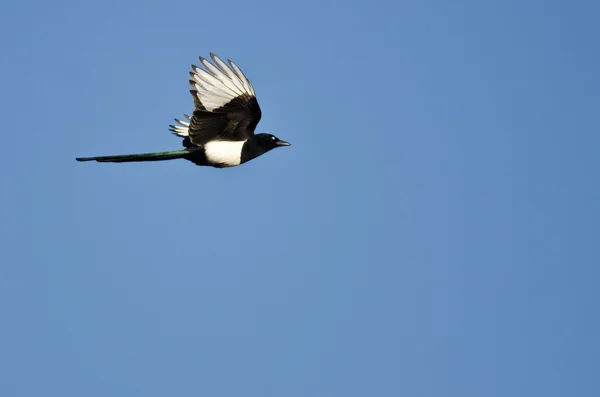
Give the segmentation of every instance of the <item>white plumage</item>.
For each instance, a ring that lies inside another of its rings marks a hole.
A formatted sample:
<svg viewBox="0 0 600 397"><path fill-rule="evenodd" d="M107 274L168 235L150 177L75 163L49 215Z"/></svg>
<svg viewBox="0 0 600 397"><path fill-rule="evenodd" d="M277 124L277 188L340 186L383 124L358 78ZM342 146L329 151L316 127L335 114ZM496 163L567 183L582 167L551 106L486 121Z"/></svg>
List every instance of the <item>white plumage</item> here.
<svg viewBox="0 0 600 397"><path fill-rule="evenodd" d="M187 122L182 120L178 119L175 118L176 123L180 125L172 125L170 126L170 130L175 134L181 137L186 137L189 135L188 132L190 124L189 122L190 118L191 117L184 113L184 117L188 120Z"/></svg>
<svg viewBox="0 0 600 397"><path fill-rule="evenodd" d="M204 146L206 157L211 163L218 164L229 167L239 165L241 162L241 157L243 145L247 141L215 141L209 142Z"/></svg>
<svg viewBox="0 0 600 397"><path fill-rule="evenodd" d="M210 55L214 64L203 58L199 57L200 62L204 69L192 64L193 73L190 74L195 83L194 86L197 92L197 98L208 111L212 111L223 106L232 100L240 96L247 95L251 97L255 96L254 90L250 82L239 68L230 59L228 65L215 55L211 53Z"/></svg>

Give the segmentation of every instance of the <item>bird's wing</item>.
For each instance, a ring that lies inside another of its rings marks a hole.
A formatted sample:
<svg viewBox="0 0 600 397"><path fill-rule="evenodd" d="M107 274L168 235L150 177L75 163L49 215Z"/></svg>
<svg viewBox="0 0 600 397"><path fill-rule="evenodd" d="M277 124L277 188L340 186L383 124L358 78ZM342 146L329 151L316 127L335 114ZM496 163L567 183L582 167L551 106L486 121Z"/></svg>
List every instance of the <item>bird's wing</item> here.
<svg viewBox="0 0 600 397"><path fill-rule="evenodd" d="M194 88L190 91L194 99L195 109L191 117L186 116L190 122L175 119L179 125L171 127L171 131L180 136L187 137L192 144L197 146L216 139L229 140L247 140L254 134L254 130L261 118L261 110L255 96L254 88L238 66L233 61L228 60L229 64L224 62L214 54L210 53L213 63L201 57L198 57L203 68L192 65L190 85Z"/></svg>
<svg viewBox="0 0 600 397"><path fill-rule="evenodd" d="M187 137L190 124L191 117L189 115L185 114L184 115L184 116L187 121L182 120L176 118L174 119L177 124L178 125L169 125L169 129L172 133L181 137Z"/></svg>
<svg viewBox="0 0 600 397"><path fill-rule="evenodd" d="M169 130L174 134L178 136L183 138L183 146L188 148L197 147L197 145L191 143L189 135L189 130L191 117L185 113L184 116L187 121L175 118L176 125L169 125Z"/></svg>

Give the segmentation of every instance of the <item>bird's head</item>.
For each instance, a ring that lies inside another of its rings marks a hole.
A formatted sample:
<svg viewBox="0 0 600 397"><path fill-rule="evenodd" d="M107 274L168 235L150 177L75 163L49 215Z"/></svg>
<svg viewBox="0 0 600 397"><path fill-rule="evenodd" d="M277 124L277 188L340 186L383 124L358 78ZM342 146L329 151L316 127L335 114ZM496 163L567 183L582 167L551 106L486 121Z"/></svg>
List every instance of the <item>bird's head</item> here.
<svg viewBox="0 0 600 397"><path fill-rule="evenodd" d="M281 140L272 134L267 134L263 133L261 134L256 134L255 137L256 142L263 148L266 150L271 150L277 147L284 146L290 146L291 144L285 141Z"/></svg>

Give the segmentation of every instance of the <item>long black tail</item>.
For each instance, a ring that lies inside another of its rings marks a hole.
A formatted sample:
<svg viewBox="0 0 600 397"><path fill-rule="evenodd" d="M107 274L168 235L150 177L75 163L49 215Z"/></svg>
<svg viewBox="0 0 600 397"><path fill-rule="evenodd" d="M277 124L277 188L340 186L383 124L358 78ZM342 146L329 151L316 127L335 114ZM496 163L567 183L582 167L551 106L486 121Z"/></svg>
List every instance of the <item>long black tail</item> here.
<svg viewBox="0 0 600 397"><path fill-rule="evenodd" d="M190 152L186 150L178 150L175 151L151 153L133 154L124 155L106 156L94 157L76 158L77 161L85 161L110 162L118 163L123 162L133 162L156 161L169 160L181 158L185 158Z"/></svg>

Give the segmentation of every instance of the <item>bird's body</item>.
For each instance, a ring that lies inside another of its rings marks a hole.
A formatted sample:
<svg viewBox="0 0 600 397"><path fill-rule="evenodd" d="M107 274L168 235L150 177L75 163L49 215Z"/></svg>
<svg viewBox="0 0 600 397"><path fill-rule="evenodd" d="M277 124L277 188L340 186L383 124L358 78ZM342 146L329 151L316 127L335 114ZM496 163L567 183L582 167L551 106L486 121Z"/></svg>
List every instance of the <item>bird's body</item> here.
<svg viewBox="0 0 600 397"><path fill-rule="evenodd" d="M261 110L256 99L254 88L236 64L230 60L228 65L211 52L213 63L199 56L200 63L205 69L192 65L190 85L194 88L190 91L194 99L195 108L192 117L185 115L187 121L176 119L177 125L170 125L170 131L183 138L183 150L164 152L125 155L77 158L78 161L121 162L161 161L182 158L201 166L209 166L220 168L237 166L255 158L279 146L289 146L289 144L270 134L253 134L261 116Z"/></svg>

